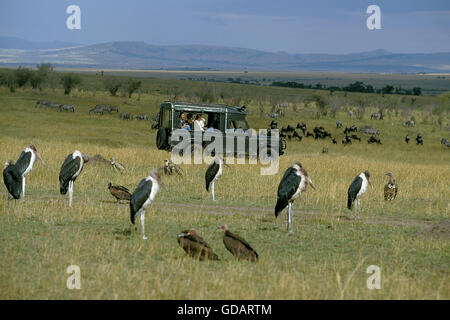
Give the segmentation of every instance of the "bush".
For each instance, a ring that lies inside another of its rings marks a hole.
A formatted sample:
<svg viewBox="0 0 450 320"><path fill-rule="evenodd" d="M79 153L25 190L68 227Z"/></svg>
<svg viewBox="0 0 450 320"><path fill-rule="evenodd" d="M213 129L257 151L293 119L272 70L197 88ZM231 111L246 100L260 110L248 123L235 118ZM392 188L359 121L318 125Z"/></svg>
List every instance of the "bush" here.
<svg viewBox="0 0 450 320"><path fill-rule="evenodd" d="M62 76L60 80L60 81L64 88L64 94L68 95L74 87L80 84L81 83L81 79L77 76L73 74L67 74L63 76Z"/></svg>
<svg viewBox="0 0 450 320"><path fill-rule="evenodd" d="M132 94L141 87L141 81L139 80L135 80L131 78L129 78L125 85L125 90L128 95L129 98L131 98Z"/></svg>
<svg viewBox="0 0 450 320"><path fill-rule="evenodd" d="M118 79L114 78L108 78L104 80L105 89L109 91L112 96L116 96L117 93L121 85L120 81Z"/></svg>
<svg viewBox="0 0 450 320"><path fill-rule="evenodd" d="M30 80L32 76L32 71L29 69L20 67L14 71L14 75L16 79L16 83L19 88L22 87L24 87Z"/></svg>

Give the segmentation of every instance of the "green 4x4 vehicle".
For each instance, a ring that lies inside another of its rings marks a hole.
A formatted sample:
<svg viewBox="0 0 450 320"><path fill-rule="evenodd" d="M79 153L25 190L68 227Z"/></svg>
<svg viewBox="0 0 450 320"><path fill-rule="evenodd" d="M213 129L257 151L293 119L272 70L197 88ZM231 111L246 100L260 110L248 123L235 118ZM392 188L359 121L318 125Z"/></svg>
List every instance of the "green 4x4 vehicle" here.
<svg viewBox="0 0 450 320"><path fill-rule="evenodd" d="M245 155L249 156L249 151L251 143L256 147L259 156L261 145L268 147L267 155L271 153L270 149L271 145L271 132L261 135L250 129L246 117L249 113L245 110L245 106L239 107L232 107L224 105L214 104L204 104L180 102L167 101L161 104L159 113L156 119L158 132L156 138L157 149L170 151L180 142L179 139L172 139L172 135L174 131L181 128L180 126L183 121L180 121L181 113L186 114L184 119L190 126L191 144L194 144L194 121L197 115L201 115L205 120L205 128L219 130L223 136L223 154L225 154L226 146L227 133L234 132L242 133L245 137ZM286 148L286 142L282 137L277 137L278 141L278 154L283 155ZM237 154L237 137L234 137L234 153ZM211 142L202 140L202 144L204 148ZM191 124L187 121L192 119ZM202 135L206 134L203 131Z"/></svg>

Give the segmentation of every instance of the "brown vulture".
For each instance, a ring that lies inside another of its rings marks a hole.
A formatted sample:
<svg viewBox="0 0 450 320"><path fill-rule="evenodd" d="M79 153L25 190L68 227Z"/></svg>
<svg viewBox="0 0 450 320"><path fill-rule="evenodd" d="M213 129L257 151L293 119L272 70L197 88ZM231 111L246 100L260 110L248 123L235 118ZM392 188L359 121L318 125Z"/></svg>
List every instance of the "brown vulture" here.
<svg viewBox="0 0 450 320"><path fill-rule="evenodd" d="M185 230L178 234L177 237L178 244L182 247L187 254L192 257L201 260L219 260L218 256L215 254L209 245L204 239L197 234L195 230L191 229L189 230Z"/></svg>
<svg viewBox="0 0 450 320"><path fill-rule="evenodd" d="M387 184L385 185L384 190L384 199L387 201L391 201L395 199L398 191L398 186L396 183L392 173L390 172L385 174L386 176L387 174L390 178Z"/></svg>
<svg viewBox="0 0 450 320"><path fill-rule="evenodd" d="M131 194L127 188L123 186L119 185L114 186L110 181L108 184L108 188L111 194L116 198L116 202L118 202L121 200L125 200L130 201L131 199Z"/></svg>
<svg viewBox="0 0 450 320"><path fill-rule="evenodd" d="M258 256L257 252L253 249L247 241L238 235L233 233L229 231L227 225L223 225L218 228L225 230L224 231L223 242L227 250L235 256L235 258L240 259L247 260L253 262L258 261Z"/></svg>

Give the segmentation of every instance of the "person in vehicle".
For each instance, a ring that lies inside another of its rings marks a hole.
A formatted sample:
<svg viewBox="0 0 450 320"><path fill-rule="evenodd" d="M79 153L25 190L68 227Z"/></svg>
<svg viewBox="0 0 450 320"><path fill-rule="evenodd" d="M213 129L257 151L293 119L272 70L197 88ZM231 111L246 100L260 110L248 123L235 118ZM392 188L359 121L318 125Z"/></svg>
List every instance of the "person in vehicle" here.
<svg viewBox="0 0 450 320"><path fill-rule="evenodd" d="M203 117L199 114L197 114L194 123L194 130L199 130L203 132L205 131L204 124L205 121Z"/></svg>
<svg viewBox="0 0 450 320"><path fill-rule="evenodd" d="M182 129L190 130L190 127L188 123L185 119L186 118L186 114L183 112L181 112L179 122L179 127Z"/></svg>

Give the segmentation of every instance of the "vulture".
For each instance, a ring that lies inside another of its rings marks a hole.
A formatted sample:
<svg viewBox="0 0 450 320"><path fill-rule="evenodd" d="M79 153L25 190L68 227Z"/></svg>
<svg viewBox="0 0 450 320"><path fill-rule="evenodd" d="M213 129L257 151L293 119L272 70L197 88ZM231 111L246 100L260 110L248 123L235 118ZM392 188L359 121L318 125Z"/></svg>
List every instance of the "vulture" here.
<svg viewBox="0 0 450 320"><path fill-rule="evenodd" d="M172 161L167 159L165 159L164 162L164 174L167 175L172 175L175 173L179 176L183 177L184 173L180 166L179 166Z"/></svg>
<svg viewBox="0 0 450 320"><path fill-rule="evenodd" d="M385 185L384 190L384 199L387 201L391 201L395 199L398 191L398 186L396 183L392 173L391 172L384 174L390 177L388 183Z"/></svg>
<svg viewBox="0 0 450 320"><path fill-rule="evenodd" d="M118 171L121 172L125 169L123 165L116 161L115 161L114 157L111 157L110 162L111 165L116 172Z"/></svg>
<svg viewBox="0 0 450 320"><path fill-rule="evenodd" d="M210 246L202 237L197 234L195 230L191 229L183 231L177 235L177 239L178 243L188 255L194 258L201 260L219 260L218 256L214 253Z"/></svg>
<svg viewBox="0 0 450 320"><path fill-rule="evenodd" d="M112 183L110 181L108 184L108 188L111 194L116 198L116 202L118 202L121 200L125 200L130 201L131 199L131 194L127 188L123 186L119 185L112 185Z"/></svg>
<svg viewBox="0 0 450 320"><path fill-rule="evenodd" d="M247 241L238 235L233 233L229 231L227 225L225 224L219 227L220 229L224 230L223 242L226 248L233 256L239 260L247 260L253 262L258 261L258 256L257 252L253 249Z"/></svg>

